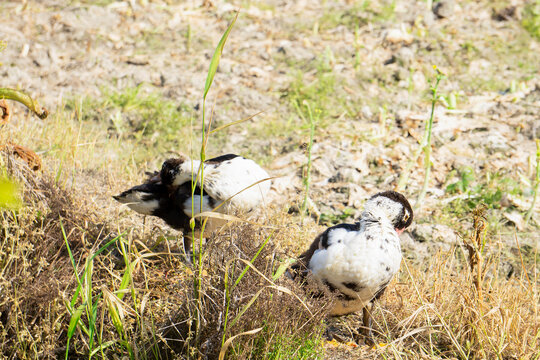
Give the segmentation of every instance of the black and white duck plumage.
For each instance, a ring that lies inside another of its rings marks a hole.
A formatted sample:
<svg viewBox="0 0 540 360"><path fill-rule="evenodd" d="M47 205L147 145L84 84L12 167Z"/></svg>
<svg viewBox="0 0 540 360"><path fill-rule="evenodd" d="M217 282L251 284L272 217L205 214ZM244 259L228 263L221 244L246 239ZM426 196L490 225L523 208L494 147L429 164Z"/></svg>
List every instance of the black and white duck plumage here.
<svg viewBox="0 0 540 360"><path fill-rule="evenodd" d="M202 205L201 207L201 177L197 176L201 165L200 161L182 157L167 159L159 172L155 171L145 183L133 187L112 198L121 202L140 214L156 216L162 219L170 226L186 234L191 230L189 225L191 217L202 212L213 211L219 206L216 211L224 213L249 212L264 204L270 188L269 174L252 160L233 154L228 154L204 161ZM192 179L197 179L194 191L192 197Z"/></svg>
<svg viewBox="0 0 540 360"><path fill-rule="evenodd" d="M338 292L339 299L331 310L330 315L342 315L362 310L364 314L364 324L368 331L368 335L371 339L371 318L366 306L382 295L386 287L394 275L399 271L400 263L402 259L399 234L412 223L413 213L411 206L404 196L394 191L387 191L376 194L367 201L359 222L355 224L341 224L329 228L317 237L307 251L301 255L298 262L292 266L293 274L300 274L302 277L309 273L322 285Z"/></svg>
<svg viewBox="0 0 540 360"><path fill-rule="evenodd" d="M203 188L207 196L203 200L203 211L210 211L223 202L224 212L239 211L252 211L264 202L270 188L270 183L268 174L265 170L252 160L233 154L228 154L204 161L204 167ZM186 183L191 183L193 174L197 174L201 161L184 158L167 159L163 164L160 174L162 182L173 189ZM200 204L200 190L194 199L196 204ZM197 180L197 186L201 186L200 176ZM191 212L191 200L188 212Z"/></svg>

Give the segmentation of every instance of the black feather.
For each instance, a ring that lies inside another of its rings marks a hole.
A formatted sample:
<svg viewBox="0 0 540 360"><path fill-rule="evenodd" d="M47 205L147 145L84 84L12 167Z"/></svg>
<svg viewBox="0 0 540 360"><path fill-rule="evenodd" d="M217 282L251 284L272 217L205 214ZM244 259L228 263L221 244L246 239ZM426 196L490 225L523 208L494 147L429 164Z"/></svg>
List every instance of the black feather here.
<svg viewBox="0 0 540 360"><path fill-rule="evenodd" d="M234 159L241 156L234 154L226 154L213 158L209 159L205 161L205 164L217 164Z"/></svg>

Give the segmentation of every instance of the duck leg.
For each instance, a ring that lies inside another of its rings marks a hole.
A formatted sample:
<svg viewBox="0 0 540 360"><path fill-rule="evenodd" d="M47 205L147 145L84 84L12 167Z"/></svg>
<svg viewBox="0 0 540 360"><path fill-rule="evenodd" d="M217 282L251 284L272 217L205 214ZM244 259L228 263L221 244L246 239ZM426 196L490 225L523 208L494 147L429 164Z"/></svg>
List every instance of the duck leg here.
<svg viewBox="0 0 540 360"><path fill-rule="evenodd" d="M365 338L365 342L369 345L374 345L375 343L373 334L372 329L372 320L371 313L373 309L373 302L371 302L370 305L367 305L363 308L363 325L362 332ZM369 310L368 311L368 306L369 306Z"/></svg>
<svg viewBox="0 0 540 360"><path fill-rule="evenodd" d="M343 336L342 331L340 331L340 326L336 322L334 319L326 319L324 323L326 328L324 334L325 337L327 341L331 341L333 340L342 343L346 343L348 342L347 338Z"/></svg>

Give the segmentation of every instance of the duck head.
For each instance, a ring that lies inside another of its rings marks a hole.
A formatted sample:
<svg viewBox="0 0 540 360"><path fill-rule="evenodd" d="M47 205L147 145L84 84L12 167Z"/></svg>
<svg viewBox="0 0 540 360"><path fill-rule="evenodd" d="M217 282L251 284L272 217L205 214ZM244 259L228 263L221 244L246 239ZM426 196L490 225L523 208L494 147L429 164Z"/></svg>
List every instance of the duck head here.
<svg viewBox="0 0 540 360"><path fill-rule="evenodd" d="M397 233L401 234L407 227L411 225L413 218L413 210L407 199L401 194L395 191L386 191L375 194L365 204L364 212L375 213L381 213L388 218L393 225Z"/></svg>
<svg viewBox="0 0 540 360"><path fill-rule="evenodd" d="M191 181L193 172L198 170L199 161L190 161L190 159L184 156L179 157L167 159L162 165L160 173L160 177L163 184L167 186L178 186L188 181Z"/></svg>

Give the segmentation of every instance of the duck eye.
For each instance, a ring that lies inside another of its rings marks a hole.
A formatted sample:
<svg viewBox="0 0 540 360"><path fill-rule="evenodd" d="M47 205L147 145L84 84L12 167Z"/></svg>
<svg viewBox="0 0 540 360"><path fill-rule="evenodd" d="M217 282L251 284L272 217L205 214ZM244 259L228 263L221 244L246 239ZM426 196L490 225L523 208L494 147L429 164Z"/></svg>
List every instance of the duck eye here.
<svg viewBox="0 0 540 360"><path fill-rule="evenodd" d="M405 212L403 219L404 223L405 222L409 219L410 216L408 212Z"/></svg>

